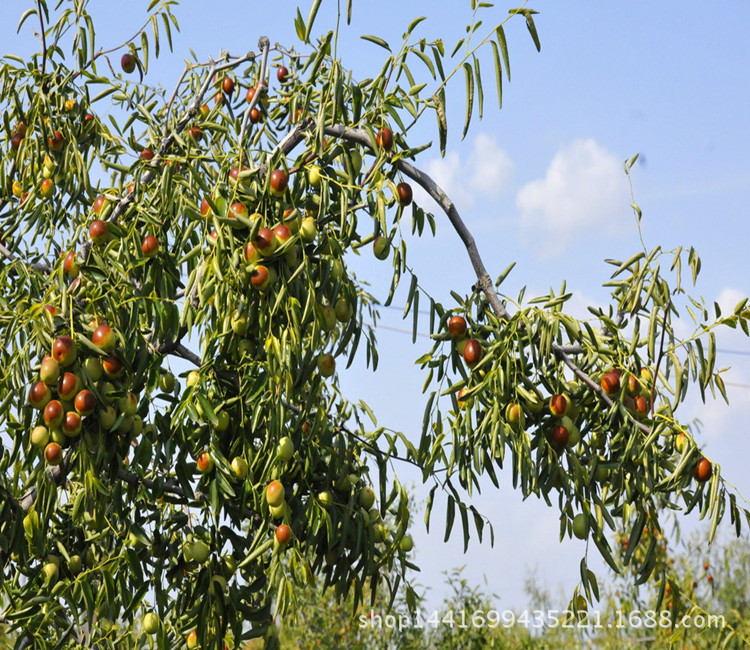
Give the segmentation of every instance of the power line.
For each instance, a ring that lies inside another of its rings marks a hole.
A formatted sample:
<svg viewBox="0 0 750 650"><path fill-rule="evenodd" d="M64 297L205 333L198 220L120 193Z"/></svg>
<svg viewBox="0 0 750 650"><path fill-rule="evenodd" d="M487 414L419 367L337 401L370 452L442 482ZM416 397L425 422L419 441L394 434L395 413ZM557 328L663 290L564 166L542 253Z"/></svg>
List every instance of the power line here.
<svg viewBox="0 0 750 650"><path fill-rule="evenodd" d="M722 348L717 348L716 351L720 353L744 356L750 356L750 350L742 350ZM402 314L405 310L405 307L390 305L384 306L388 309L400 311ZM390 327L382 325L377 326L386 329L391 329L394 331L402 331L397 328ZM424 315L430 315L429 311L420 309L417 313ZM411 330L403 330L404 333L412 334ZM424 336L429 338L429 335L418 333L418 336Z"/></svg>
<svg viewBox="0 0 750 650"><path fill-rule="evenodd" d="M746 356L750 356L750 351L739 350L725 349L717 348L717 352L719 352L729 354L741 355Z"/></svg>
<svg viewBox="0 0 750 650"><path fill-rule="evenodd" d="M380 323L379 324L369 323L364 323L365 325L379 329L383 329L412 336L414 331L408 329L391 326ZM750 352L738 350L717 349L718 352L733 354L750 356ZM726 381L724 385L748 389L750 389L750 384ZM431 339L431 335L417 331L417 336Z"/></svg>
<svg viewBox="0 0 750 650"><path fill-rule="evenodd" d="M414 331L403 328L399 328L382 324L364 323L364 325L370 326L379 329L384 329L392 331L399 333L407 334L411 336ZM430 335L421 332L417 332L417 336L426 338L431 339Z"/></svg>

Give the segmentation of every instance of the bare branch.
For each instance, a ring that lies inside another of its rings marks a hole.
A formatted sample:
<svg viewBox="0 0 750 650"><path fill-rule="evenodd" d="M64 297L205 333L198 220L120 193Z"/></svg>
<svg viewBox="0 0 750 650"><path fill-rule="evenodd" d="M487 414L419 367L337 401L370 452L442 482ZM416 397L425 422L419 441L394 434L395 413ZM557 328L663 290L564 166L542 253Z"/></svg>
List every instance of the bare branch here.
<svg viewBox="0 0 750 650"><path fill-rule="evenodd" d="M180 87L186 75L191 68L188 64L184 69L181 75L167 104L165 113L164 122L163 137L166 137L168 133L168 121L172 106L177 95Z"/></svg>
<svg viewBox="0 0 750 650"><path fill-rule="evenodd" d="M497 318L509 320L510 315L497 294L490 276L486 269L479 253L473 236L461 218L454 204L441 188L434 181L429 175L404 160L400 159L393 162L396 168L419 184L438 204L444 211L466 248L477 277L479 287L487 298ZM369 133L363 129L348 129L341 125L324 127L327 134L355 142L376 152L375 143L371 141Z"/></svg>
<svg viewBox="0 0 750 650"><path fill-rule="evenodd" d="M238 147L242 150L248 123L252 109L259 103L261 94L263 90L269 51L269 40L266 36L262 36L259 40L258 45L262 55L261 66L254 96L245 111L243 116L240 133L238 140Z"/></svg>
<svg viewBox="0 0 750 650"><path fill-rule="evenodd" d="M40 0L36 0L37 13L40 25L40 29L42 42L42 53L41 78L44 78L46 69L47 49L45 29L43 19L41 8L41 4Z"/></svg>
<svg viewBox="0 0 750 650"><path fill-rule="evenodd" d="M394 166L407 176L419 184L441 207L464 244L478 280L477 285L487 299L494 313L500 320L508 320L512 317L499 297L490 276L485 267L473 237L460 216L453 202L429 175L402 159L393 161ZM611 407L614 403L598 384L571 359L569 355L582 352L581 345L563 346L553 343L552 349L556 357L560 360L583 382L593 390L604 403ZM373 151L377 150L367 131L363 129L348 129L341 125L325 126L325 132L330 135L355 142ZM633 424L646 433L650 432L651 428L629 415ZM622 316L617 314L621 321Z"/></svg>
<svg viewBox="0 0 750 650"><path fill-rule="evenodd" d="M200 357L181 344L180 344L175 347L174 352L179 356L191 362L197 366L201 366L202 364Z"/></svg>

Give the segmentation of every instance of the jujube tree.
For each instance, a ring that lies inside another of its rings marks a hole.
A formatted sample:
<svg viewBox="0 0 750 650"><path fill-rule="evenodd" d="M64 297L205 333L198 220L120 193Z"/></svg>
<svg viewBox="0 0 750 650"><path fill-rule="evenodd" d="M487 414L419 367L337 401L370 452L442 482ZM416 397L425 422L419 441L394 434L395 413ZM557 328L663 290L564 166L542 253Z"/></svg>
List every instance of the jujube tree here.
<svg viewBox="0 0 750 650"><path fill-rule="evenodd" d="M170 0L154 1L143 30L120 47L99 50L85 0L52 8L40 0L22 16L20 29L39 21L42 50L27 61L6 55L0 75L4 120L0 139L3 173L0 213L3 294L0 329L3 338L0 554L3 570L3 620L24 644L104 647L122 643L218 647L265 634L274 646L273 617L294 610L295 593L317 577L343 597L395 593L410 569L409 501L391 466L395 459L418 465L430 486L427 515L435 498L447 499L446 536L459 518L467 545L473 527L481 540L487 520L464 498L506 466L523 495L535 494L560 508L561 533L586 538L617 569L606 533L620 520L635 547L645 527L658 532L660 509L679 506L719 521L727 510L739 532L743 515L719 473L674 415L690 384L725 395L715 361L715 326L748 327L745 300L728 316L692 298L687 310L697 325L694 336L680 341L672 325L682 306L681 264L697 276L700 264L695 250L643 251L613 266L611 307L594 310L600 329L566 314L567 289L529 300L499 293L512 266L492 276L455 204L415 161L432 143L412 141L413 129L433 115L442 154L447 146L446 92L453 77L463 75L466 92L465 136L473 116L486 110L480 59L493 62L498 98L510 71L504 24L524 21L538 49L534 11L524 7L496 19L491 7L472 2L472 24L452 52L417 36L420 19L412 20L396 49L375 35L363 38L385 51L381 72L360 82L335 54L335 31L311 38L320 1L294 19L300 43L286 48L261 37L256 51L188 64L171 92L150 83L149 61L177 25ZM390 261L392 280L387 305L403 279L409 282L405 317L429 327L435 344L418 359L426 372L424 425L419 441L379 427L366 404L349 402L339 389L336 370L360 355L376 370L378 355L370 319L377 301L346 267L354 251ZM421 290L402 237L402 227L420 234L445 225L414 202L416 185L434 199L465 246L478 281L444 306ZM655 546L639 556L638 580L660 579ZM598 585L583 556L581 592L596 600ZM170 370L170 357L195 366L181 383ZM666 255L674 276L660 273ZM418 320L420 301L430 318Z"/></svg>

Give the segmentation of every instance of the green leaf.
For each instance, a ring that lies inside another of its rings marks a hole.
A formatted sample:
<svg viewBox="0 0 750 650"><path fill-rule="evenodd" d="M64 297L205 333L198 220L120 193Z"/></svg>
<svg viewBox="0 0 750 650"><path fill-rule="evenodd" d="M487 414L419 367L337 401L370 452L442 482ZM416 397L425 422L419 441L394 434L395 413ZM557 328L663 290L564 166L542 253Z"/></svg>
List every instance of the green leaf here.
<svg viewBox="0 0 750 650"><path fill-rule="evenodd" d="M25 21L31 16L37 15L37 10L33 8L25 11L22 15L17 27L17 33L19 33Z"/></svg>
<svg viewBox="0 0 750 650"><path fill-rule="evenodd" d="M411 87L408 93L411 96L418 96L419 92L424 89L427 84L426 83L422 83Z"/></svg>
<svg viewBox="0 0 750 650"><path fill-rule="evenodd" d="M425 508L425 524L427 532L429 532L429 528L430 518L432 507L434 500L434 496L438 486L435 484L430 490L427 500Z"/></svg>
<svg viewBox="0 0 750 650"><path fill-rule="evenodd" d="M511 76L508 47L503 27L501 24L496 31L497 42L501 50L505 67L507 79L510 83Z"/></svg>
<svg viewBox="0 0 750 650"><path fill-rule="evenodd" d="M310 42L310 36L312 28L314 22L322 0L314 0L309 13L304 35L303 40L306 44Z"/></svg>
<svg viewBox="0 0 750 650"><path fill-rule="evenodd" d="M483 113L484 94L481 79L480 65L479 60L475 57L473 57L474 69L476 79L476 83L478 104L478 115L480 120L482 119Z"/></svg>
<svg viewBox="0 0 750 650"><path fill-rule="evenodd" d="M301 41L305 42L305 25L299 7L297 9L297 15L294 21L295 29L298 37Z"/></svg>
<svg viewBox="0 0 750 650"><path fill-rule="evenodd" d="M148 68L149 50L148 37L145 31L141 33L141 41L142 53L140 57L139 57L145 73Z"/></svg>
<svg viewBox="0 0 750 650"><path fill-rule="evenodd" d="M407 29L407 35L411 34L414 29L423 21L427 19L424 15L420 17L414 18L410 23Z"/></svg>
<svg viewBox="0 0 750 650"><path fill-rule="evenodd" d="M419 57L428 68L433 79L435 79L436 75L434 66L432 62L427 55L423 52L417 49L413 49L412 51L415 55Z"/></svg>
<svg viewBox="0 0 750 650"><path fill-rule="evenodd" d="M444 541L446 542L449 540L455 517L455 502L454 498L450 495L447 496L446 523L446 527Z"/></svg>
<svg viewBox="0 0 750 650"><path fill-rule="evenodd" d="M531 10L526 9L521 11L525 17L527 28L531 36L537 50L537 51L541 51L541 46L540 42L534 21L532 15L534 13L538 13Z"/></svg>
<svg viewBox="0 0 750 650"><path fill-rule="evenodd" d="M158 58L160 50L159 34L157 18L155 14L151 19L153 35L154 39L154 48L155 56Z"/></svg>
<svg viewBox="0 0 750 650"><path fill-rule="evenodd" d="M364 40L369 41L385 49L390 52L392 52L386 41L378 37L371 35L362 35L360 38Z"/></svg>
<svg viewBox="0 0 750 650"><path fill-rule="evenodd" d="M474 80L472 68L467 61L463 65L465 73L466 87L466 114L464 127L461 139L463 140L467 134L473 112L474 94Z"/></svg>
<svg viewBox="0 0 750 650"><path fill-rule="evenodd" d="M447 133L447 122L443 97L442 96L442 92L434 97L436 108L436 116L438 120L438 124L440 147L441 156L445 156L446 151Z"/></svg>
<svg viewBox="0 0 750 650"><path fill-rule="evenodd" d="M173 47L171 33L171 29L170 25L169 18L166 13L162 13L161 15L164 26L164 31L168 40L168 44L170 51L173 51Z"/></svg>
<svg viewBox="0 0 750 650"><path fill-rule="evenodd" d="M204 394L200 392L196 392L195 396L200 405L203 412L203 416L215 427L218 426L219 421L217 416L213 408L208 400Z"/></svg>
<svg viewBox="0 0 750 650"><path fill-rule="evenodd" d="M496 86L498 98L498 108L502 110L502 68L500 60L498 48L495 42L491 40L491 44L493 51L494 66L495 70Z"/></svg>
<svg viewBox="0 0 750 650"><path fill-rule="evenodd" d="M621 272L630 267L636 262L645 256L644 252L640 251L629 258L626 261L622 262L611 276L612 279L621 273Z"/></svg>

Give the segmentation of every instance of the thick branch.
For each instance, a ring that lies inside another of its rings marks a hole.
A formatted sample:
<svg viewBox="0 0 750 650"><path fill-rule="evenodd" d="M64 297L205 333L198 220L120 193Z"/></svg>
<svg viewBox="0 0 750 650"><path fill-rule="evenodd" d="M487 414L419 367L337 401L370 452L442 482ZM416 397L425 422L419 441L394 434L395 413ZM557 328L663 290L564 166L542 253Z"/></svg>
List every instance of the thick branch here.
<svg viewBox="0 0 750 650"><path fill-rule="evenodd" d="M485 295L494 313L499 319L509 320L511 316L496 292L491 278L484 265L473 237L458 213L455 205L429 175L402 159L393 162L394 166L407 176L416 182L434 199L447 215L451 223L464 244L478 280L477 285ZM570 355L580 353L583 348L578 344L563 346L553 343L552 348L555 355L561 361L582 381L593 390L604 403L611 407L615 404L596 382L571 359ZM327 134L357 143L374 151L378 151L368 132L363 129L348 129L341 125L324 127ZM650 433L651 429L631 416L632 423L645 433Z"/></svg>
<svg viewBox="0 0 750 650"><path fill-rule="evenodd" d="M46 68L47 50L46 37L41 4L39 0L37 0L36 3L38 19L39 19L41 36L42 42L42 56L41 77L44 78Z"/></svg>
<svg viewBox="0 0 750 650"><path fill-rule="evenodd" d="M174 352L179 356L189 361L195 365L200 366L202 365L201 358L196 354L191 351L183 345L180 344L175 347Z"/></svg>
<svg viewBox="0 0 750 650"><path fill-rule="evenodd" d="M438 204L444 211L465 246L478 280L478 285L487 298L496 316L501 319L509 319L510 315L497 294L490 276L486 269L479 253L473 236L461 218L454 204L441 188L434 181L429 175L404 160L400 159L393 162L396 168L419 184ZM341 125L335 125L324 128L327 134L355 142L375 151L375 144L371 139L369 133L363 129L347 129Z"/></svg>

